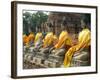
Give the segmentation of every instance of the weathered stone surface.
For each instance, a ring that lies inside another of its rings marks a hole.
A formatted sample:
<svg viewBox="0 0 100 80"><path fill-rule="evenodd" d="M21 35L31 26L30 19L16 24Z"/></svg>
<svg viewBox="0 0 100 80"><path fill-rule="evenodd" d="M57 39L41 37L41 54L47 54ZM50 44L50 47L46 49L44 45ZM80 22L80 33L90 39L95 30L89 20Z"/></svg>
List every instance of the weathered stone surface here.
<svg viewBox="0 0 100 80"><path fill-rule="evenodd" d="M23 63L24 61L23 67L26 68L30 68L28 69L33 68L48 68L48 67L52 68L61 67L63 65L64 55L58 55L54 53L58 52L56 51L50 53L46 53L48 52L48 48L47 50L46 48L47 51L45 52L46 51L42 52L40 49L41 52L36 51L32 50L35 48L33 47L29 48L27 49L29 50L25 50L27 51L23 53ZM89 52L86 50L81 50L83 51L79 51L74 54L71 62L71 67L84 66L89 66L90 64L90 57L89 59L90 55ZM62 50L60 51L58 50L60 53L61 54Z"/></svg>
<svg viewBox="0 0 100 80"><path fill-rule="evenodd" d="M75 53L75 55L73 57L71 64L71 66L90 66L90 60L89 56L90 56L88 52L82 51L81 52Z"/></svg>

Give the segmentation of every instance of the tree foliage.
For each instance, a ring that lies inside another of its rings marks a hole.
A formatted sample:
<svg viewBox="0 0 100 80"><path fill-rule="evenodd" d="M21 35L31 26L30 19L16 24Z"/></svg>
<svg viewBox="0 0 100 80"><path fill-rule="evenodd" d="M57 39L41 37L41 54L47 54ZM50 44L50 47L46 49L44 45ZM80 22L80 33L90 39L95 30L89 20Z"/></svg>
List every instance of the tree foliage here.
<svg viewBox="0 0 100 80"><path fill-rule="evenodd" d="M36 27L41 27L41 24L47 21L48 15L41 11L37 11L36 13L32 13L28 12L23 13L23 33L28 35L30 31L31 33L31 31L34 32L35 32Z"/></svg>

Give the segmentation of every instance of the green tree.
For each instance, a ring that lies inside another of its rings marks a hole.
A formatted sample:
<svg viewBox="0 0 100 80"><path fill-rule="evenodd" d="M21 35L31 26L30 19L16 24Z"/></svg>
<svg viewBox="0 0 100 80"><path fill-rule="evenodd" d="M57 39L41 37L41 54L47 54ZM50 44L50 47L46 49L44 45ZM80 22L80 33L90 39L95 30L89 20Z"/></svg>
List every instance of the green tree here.
<svg viewBox="0 0 100 80"><path fill-rule="evenodd" d="M41 24L47 21L48 15L46 14L42 11L38 11L35 13L31 13L27 12L23 13L23 32L27 34L29 34L30 29L32 32L35 32L36 27L41 27Z"/></svg>
<svg viewBox="0 0 100 80"><path fill-rule="evenodd" d="M27 34L28 36L29 32L29 28L31 25L31 14L32 13L27 12L23 13L23 33Z"/></svg>

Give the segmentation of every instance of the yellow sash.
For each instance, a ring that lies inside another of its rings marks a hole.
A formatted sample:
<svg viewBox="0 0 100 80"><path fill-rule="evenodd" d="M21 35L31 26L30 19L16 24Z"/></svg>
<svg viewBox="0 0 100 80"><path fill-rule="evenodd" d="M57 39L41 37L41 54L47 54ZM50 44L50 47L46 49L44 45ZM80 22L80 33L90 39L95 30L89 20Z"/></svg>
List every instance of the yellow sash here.
<svg viewBox="0 0 100 80"><path fill-rule="evenodd" d="M77 45L73 46L66 52L63 64L64 64L64 67L69 67L72 59L73 54L77 51L85 47L90 45L91 35L90 31L87 29L83 29L85 30L81 30L83 31L79 33L78 41L79 41Z"/></svg>

